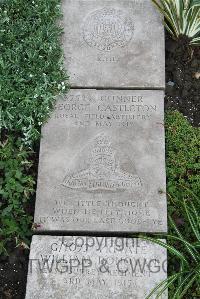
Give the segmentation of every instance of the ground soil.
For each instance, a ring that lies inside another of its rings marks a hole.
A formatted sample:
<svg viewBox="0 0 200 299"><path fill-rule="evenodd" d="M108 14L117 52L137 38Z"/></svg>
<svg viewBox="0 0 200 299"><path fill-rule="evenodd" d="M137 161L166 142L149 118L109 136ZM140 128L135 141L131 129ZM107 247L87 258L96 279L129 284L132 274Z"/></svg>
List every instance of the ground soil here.
<svg viewBox="0 0 200 299"><path fill-rule="evenodd" d="M178 42L172 40L166 33L166 88L165 109L176 109L183 113L194 126L200 126L200 47L193 48L189 47L187 39L183 38ZM15 248L15 244L13 240L8 246L10 254L9 257L0 257L0 299L25 299L25 292L27 275L28 261L28 250L21 248ZM34 206L26 207L30 214L33 215ZM35 165L37 165L37 161L35 161Z"/></svg>
<svg viewBox="0 0 200 299"><path fill-rule="evenodd" d="M200 126L200 47L194 47L192 48L188 46L188 40L184 37L178 42L171 39L167 33L166 36L166 88L165 109L176 109L183 113L184 116L189 120L192 125L196 126Z"/></svg>
<svg viewBox="0 0 200 299"><path fill-rule="evenodd" d="M15 245L16 244L12 243L8 246L10 250L10 256L8 257L1 257L0 260L0 298L3 299L24 299L25 297L26 280L27 272L28 258L29 252L30 251L21 249L15 248Z"/></svg>

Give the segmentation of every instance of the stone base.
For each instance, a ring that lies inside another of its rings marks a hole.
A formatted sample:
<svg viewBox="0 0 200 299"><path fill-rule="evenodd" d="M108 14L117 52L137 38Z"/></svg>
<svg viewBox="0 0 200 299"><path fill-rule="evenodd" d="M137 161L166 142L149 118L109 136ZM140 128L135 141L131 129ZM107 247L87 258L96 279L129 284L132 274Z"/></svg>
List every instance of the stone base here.
<svg viewBox="0 0 200 299"><path fill-rule="evenodd" d="M111 299L144 299L155 286L167 277L167 254L165 249L155 244L139 239L108 237L58 236L33 236L30 255L29 270L27 286L26 299L36 299L40 298L45 299ZM167 299L167 293L160 298Z"/></svg>

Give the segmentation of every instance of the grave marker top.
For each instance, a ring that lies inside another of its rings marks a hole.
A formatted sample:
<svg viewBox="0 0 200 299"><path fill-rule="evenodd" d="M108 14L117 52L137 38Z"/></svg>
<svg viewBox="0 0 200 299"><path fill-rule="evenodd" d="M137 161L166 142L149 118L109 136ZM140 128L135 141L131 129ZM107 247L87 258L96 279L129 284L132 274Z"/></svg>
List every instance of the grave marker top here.
<svg viewBox="0 0 200 299"><path fill-rule="evenodd" d="M66 68L70 76L71 87L106 88L164 88L164 31L161 18L150 0L130 0L124 1L114 0L110 1L106 0L63 0L63 23L64 31L63 42Z"/></svg>

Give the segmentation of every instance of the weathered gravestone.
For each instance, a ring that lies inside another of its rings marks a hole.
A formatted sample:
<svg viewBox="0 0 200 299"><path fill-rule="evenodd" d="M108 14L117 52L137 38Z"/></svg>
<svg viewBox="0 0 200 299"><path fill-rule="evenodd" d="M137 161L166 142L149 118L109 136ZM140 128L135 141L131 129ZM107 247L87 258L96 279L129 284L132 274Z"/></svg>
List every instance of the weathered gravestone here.
<svg viewBox="0 0 200 299"><path fill-rule="evenodd" d="M41 143L35 217L34 222L39 232L76 232L106 235L110 233L153 232L167 232L165 158L164 125L164 93L160 90L131 90L135 89L164 89L164 32L161 19L150 0L62 0L64 36L63 41L66 68L70 76L70 82L73 89L65 96L57 101L55 108L47 124L43 126ZM61 236L41 236L33 236L31 247L26 299L114 299L144 299L155 286L167 277L166 263L166 250L159 246L143 240L111 237ZM158 298L167 299L167 292Z"/></svg>
<svg viewBox="0 0 200 299"><path fill-rule="evenodd" d="M157 284L166 279L167 257L165 249L157 245L138 239L130 239L106 237L76 237L38 236L34 236L32 241L29 266L29 270L27 286L26 299L36 299L40 298L49 299L84 299L144 299ZM166 293L159 297L161 299L167 299Z"/></svg>
<svg viewBox="0 0 200 299"><path fill-rule="evenodd" d="M70 76L70 83L72 87L108 88L164 88L165 84L164 57L164 31L161 18L150 0L128 0L124 1L114 0L64 0L62 5L64 34L63 39L63 46L65 54L65 64Z"/></svg>
<svg viewBox="0 0 200 299"><path fill-rule="evenodd" d="M166 212L165 175L165 157L163 95L163 91L99 90L71 90L66 96L58 101L50 119L43 129L41 143L35 219L40 231L82 231L105 232L166 232L167 228Z"/></svg>

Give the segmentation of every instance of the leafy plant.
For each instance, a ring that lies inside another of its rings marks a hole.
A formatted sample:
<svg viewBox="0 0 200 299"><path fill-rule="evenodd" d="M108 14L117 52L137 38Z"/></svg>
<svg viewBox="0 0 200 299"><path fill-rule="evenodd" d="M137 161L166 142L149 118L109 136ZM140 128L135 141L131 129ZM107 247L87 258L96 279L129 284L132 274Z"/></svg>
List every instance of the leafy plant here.
<svg viewBox="0 0 200 299"><path fill-rule="evenodd" d="M60 8L60 0L46 0L38 1L16 0L6 0L0 4L0 71L0 98L1 108L0 127L13 131L19 132L26 144L32 146L33 142L39 138L40 130L41 125L48 117L54 103L56 95L67 90L67 77L63 68L63 58L62 48L60 45L60 38L62 31L58 24L58 19L61 15Z"/></svg>
<svg viewBox="0 0 200 299"><path fill-rule="evenodd" d="M200 4L199 0L152 0L156 6L163 15L165 19L164 22L166 28L170 33L176 40L182 36L187 36L190 40L191 45L200 45Z"/></svg>
<svg viewBox="0 0 200 299"><path fill-rule="evenodd" d="M165 114L166 132L166 154L167 176L167 192L172 198L176 198L176 200L182 202L183 198L188 197L188 189L192 190L196 195L200 193L200 129L198 128L192 127L185 117L180 113L176 111L170 111ZM178 212L170 200L169 205L169 212L171 213Z"/></svg>
<svg viewBox="0 0 200 299"><path fill-rule="evenodd" d="M0 164L0 195L1 199L0 204L0 254L6 251L6 246L8 242L14 239L25 242L29 242L27 238L31 235L30 228L32 220L31 216L27 215L25 207L30 198L34 193L35 180L32 174L32 161L30 161L30 157L33 153L22 145L20 138L16 140L10 136L7 140L0 144L0 155L1 159Z"/></svg>
<svg viewBox="0 0 200 299"><path fill-rule="evenodd" d="M177 226L171 216L169 216L169 220L171 228L174 233L167 235L168 243L165 243L160 240L152 238L144 237L144 239L152 241L157 244L166 248L170 254L176 257L179 261L179 267L176 272L170 275L167 279L163 281L157 286L153 290L146 299L152 298L152 296L156 294L156 298L159 298L164 292L167 288L173 287L173 292L170 293L170 299L179 299L186 298L184 295L190 295L187 298L193 298L200 295L200 199L191 192L191 197L196 200L191 200L191 198L184 199L182 203L182 207L179 206L179 209L184 213L185 217L185 225L188 225L191 232L190 239L182 233ZM171 245L171 241L175 243Z"/></svg>
<svg viewBox="0 0 200 299"><path fill-rule="evenodd" d="M169 290L169 299L183 299L199 298L200 294L200 200L199 196L200 192L200 129L191 126L181 113L174 111L170 111L166 113L166 153L167 175L167 187L169 226L169 233L166 244L154 238L142 237L152 241L168 249L168 271L169 275L168 280L164 281L158 286L153 291L147 298L151 298L157 291L157 296L162 293L167 287ZM166 237L160 234L158 239Z"/></svg>
<svg viewBox="0 0 200 299"><path fill-rule="evenodd" d="M0 254L8 251L9 243L14 241L18 245L26 247L30 239L31 233L31 225L32 219L29 207L34 195L36 171L33 166L38 163L32 159L34 155L32 151L36 142L38 142L40 134L40 127L47 119L52 109L57 95L65 92L68 88L68 78L63 67L63 54L60 39L62 32L58 20L61 15L61 0L39 0L35 1L19 0L0 1L0 116L0 128L1 132L6 132L6 136L2 133L0 144Z"/></svg>

